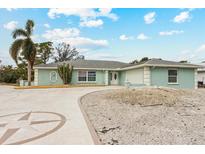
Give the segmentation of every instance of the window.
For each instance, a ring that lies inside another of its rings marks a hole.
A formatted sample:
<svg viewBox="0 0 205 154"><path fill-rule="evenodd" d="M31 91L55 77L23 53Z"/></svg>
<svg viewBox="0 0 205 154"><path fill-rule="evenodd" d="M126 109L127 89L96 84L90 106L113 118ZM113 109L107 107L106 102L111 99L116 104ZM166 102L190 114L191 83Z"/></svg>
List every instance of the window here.
<svg viewBox="0 0 205 154"><path fill-rule="evenodd" d="M117 78L117 74L115 72L114 77L115 81Z"/></svg>
<svg viewBox="0 0 205 154"><path fill-rule="evenodd" d="M88 71L88 81L96 81L96 72L94 71Z"/></svg>
<svg viewBox="0 0 205 154"><path fill-rule="evenodd" d="M78 71L78 81L85 82L89 82L96 81L96 71Z"/></svg>
<svg viewBox="0 0 205 154"><path fill-rule="evenodd" d="M86 81L87 79L86 80L87 76L86 74L88 73L85 71L79 71L78 74L78 81Z"/></svg>
<svg viewBox="0 0 205 154"><path fill-rule="evenodd" d="M168 70L168 83L177 83L177 70Z"/></svg>
<svg viewBox="0 0 205 154"><path fill-rule="evenodd" d="M52 82L56 82L57 80L57 72L56 71L52 71L51 73L50 71L50 81Z"/></svg>

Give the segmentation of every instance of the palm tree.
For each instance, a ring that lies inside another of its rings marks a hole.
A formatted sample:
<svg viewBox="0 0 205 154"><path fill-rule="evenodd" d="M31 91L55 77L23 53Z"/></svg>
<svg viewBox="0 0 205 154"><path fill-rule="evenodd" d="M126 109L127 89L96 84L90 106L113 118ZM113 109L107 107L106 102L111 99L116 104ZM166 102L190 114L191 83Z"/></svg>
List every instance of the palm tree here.
<svg viewBox="0 0 205 154"><path fill-rule="evenodd" d="M20 54L27 62L28 78L28 84L30 87L31 83L31 71L32 71L36 56L36 47L34 42L33 42L31 37L33 32L34 26L34 22L31 20L27 20L26 24L25 29L15 29L12 34L13 39L15 39L10 48L10 51L9 51L12 58L13 58L17 65L18 67L18 60Z"/></svg>

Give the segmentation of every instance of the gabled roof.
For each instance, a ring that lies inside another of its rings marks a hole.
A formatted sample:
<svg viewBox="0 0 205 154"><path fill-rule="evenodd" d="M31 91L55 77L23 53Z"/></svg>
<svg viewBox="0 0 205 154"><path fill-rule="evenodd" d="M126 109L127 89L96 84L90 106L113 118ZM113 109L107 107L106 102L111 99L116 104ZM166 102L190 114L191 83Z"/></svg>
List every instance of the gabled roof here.
<svg viewBox="0 0 205 154"><path fill-rule="evenodd" d="M33 68L55 68L59 65L64 63L68 63L70 64L75 68L84 68L101 69L115 69L124 67L131 66L130 64L117 61L113 61L97 60L82 60L78 59L80 60L74 60L62 62L46 64L43 64L37 65Z"/></svg>
<svg viewBox="0 0 205 154"><path fill-rule="evenodd" d="M138 68L146 66L164 67L169 67L184 68L199 68L202 66L188 63L182 63L173 61L169 61L160 59L152 58L154 59L151 59L142 63L140 63L130 66L123 68L121 69L124 70L136 68Z"/></svg>
<svg viewBox="0 0 205 154"><path fill-rule="evenodd" d="M205 72L205 62L201 62L203 63L197 64L201 66L202 67L198 69L198 72Z"/></svg>
<svg viewBox="0 0 205 154"><path fill-rule="evenodd" d="M149 60L144 64L149 65L155 66L159 65L172 66L176 66L181 67L179 66L184 67L199 67L199 65L192 64L188 63L182 63L173 61L169 61L160 59L152 59L150 60Z"/></svg>
<svg viewBox="0 0 205 154"><path fill-rule="evenodd" d="M111 70L125 70L147 66L166 67L175 67L180 68L178 67L187 68L199 68L202 66L188 63L182 63L178 62L170 61L159 59L151 59L142 63L134 64L125 63L117 61L96 60L74 60L62 62L46 64L42 64L34 66L34 68L42 69L49 68L57 68L57 66L64 63L68 63L72 65L74 68L75 69L91 69L106 70L104 69Z"/></svg>

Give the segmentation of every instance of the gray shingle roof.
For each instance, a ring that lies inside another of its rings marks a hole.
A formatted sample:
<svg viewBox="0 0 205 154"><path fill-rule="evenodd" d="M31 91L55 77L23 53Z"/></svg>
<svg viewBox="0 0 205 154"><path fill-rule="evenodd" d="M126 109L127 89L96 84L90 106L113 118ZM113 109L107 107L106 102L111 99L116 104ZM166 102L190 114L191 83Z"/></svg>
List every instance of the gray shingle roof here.
<svg viewBox="0 0 205 154"><path fill-rule="evenodd" d="M127 69L135 67L152 66L159 66L176 67L185 67L198 68L201 66L188 63L183 63L171 61L164 60L158 59L151 59L147 61L146 62L137 64L133 64L125 63L117 61L96 60L74 60L62 62L55 63L45 64L36 65L35 68L55 68L59 65L63 63L67 63L71 64L74 68L84 68L101 69L118 69L120 68Z"/></svg>
<svg viewBox="0 0 205 154"><path fill-rule="evenodd" d="M112 61L98 60L72 60L70 61L60 62L56 63L44 64L37 65L35 66L36 68L41 67L56 67L60 64L64 63L68 63L72 65L75 68L88 68L101 69L105 68L103 69L113 69L125 67L130 66L130 64L116 61Z"/></svg>
<svg viewBox="0 0 205 154"><path fill-rule="evenodd" d="M190 67L196 67L196 68L200 66L198 65L187 63L182 63L173 61L169 61L160 59L151 59L149 60L143 64L148 65L153 66L151 65L155 66L160 65L168 66L172 66L181 67L179 66L187 67L185 66Z"/></svg>

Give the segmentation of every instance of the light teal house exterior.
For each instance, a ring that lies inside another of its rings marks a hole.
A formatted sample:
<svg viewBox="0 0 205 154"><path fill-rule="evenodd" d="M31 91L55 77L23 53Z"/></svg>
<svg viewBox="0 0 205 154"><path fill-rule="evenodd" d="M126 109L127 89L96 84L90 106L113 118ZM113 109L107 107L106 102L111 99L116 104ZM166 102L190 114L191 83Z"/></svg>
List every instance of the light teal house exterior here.
<svg viewBox="0 0 205 154"><path fill-rule="evenodd" d="M41 64L34 67L34 73L35 71L34 80L34 85L38 86L43 85L61 85L63 84L62 80L58 74L57 68L60 64L64 63L68 63L72 65L74 69L73 68L72 79L71 84L86 84L109 85L118 85L141 86L156 86L176 88L197 88L197 68L200 66L196 65L187 63L181 63L172 61L168 61L159 59L152 59L143 63L135 64L131 64L115 61L90 60L75 60L63 62L46 64Z"/></svg>

